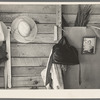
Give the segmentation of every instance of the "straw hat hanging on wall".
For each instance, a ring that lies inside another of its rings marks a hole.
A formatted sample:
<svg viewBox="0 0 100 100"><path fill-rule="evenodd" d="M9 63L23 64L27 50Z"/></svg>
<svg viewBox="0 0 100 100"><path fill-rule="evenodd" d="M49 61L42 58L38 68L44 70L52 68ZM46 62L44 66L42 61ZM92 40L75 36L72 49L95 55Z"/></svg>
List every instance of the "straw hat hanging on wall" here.
<svg viewBox="0 0 100 100"><path fill-rule="evenodd" d="M12 22L11 27L11 32L16 40L19 42L26 43L33 42L36 36L37 32L37 26L33 19L29 18L31 17L25 16L20 16L18 17Z"/></svg>

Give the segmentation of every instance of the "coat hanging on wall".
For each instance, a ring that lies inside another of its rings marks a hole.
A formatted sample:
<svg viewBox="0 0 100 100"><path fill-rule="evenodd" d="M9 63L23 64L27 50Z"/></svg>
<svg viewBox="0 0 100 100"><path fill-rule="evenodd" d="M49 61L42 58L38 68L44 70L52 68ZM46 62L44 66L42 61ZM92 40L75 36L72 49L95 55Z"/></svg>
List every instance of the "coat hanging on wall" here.
<svg viewBox="0 0 100 100"><path fill-rule="evenodd" d="M6 26L1 20L0 23L0 63L1 63L7 60L8 58L7 59L7 54L5 44L4 40L5 41L6 40L8 33L8 31Z"/></svg>
<svg viewBox="0 0 100 100"><path fill-rule="evenodd" d="M60 89L64 88L63 79L62 73L61 72L61 68L62 70L67 69L65 68L69 65L74 65L79 64L78 52L76 48L75 47L70 45L66 38L63 36L59 42L53 46L53 49L50 55L48 65L47 63L47 67L44 72L43 70L42 72L42 77L45 83L46 87L48 87L48 86L54 89L55 89L56 86L56 89ZM56 68L58 72L58 73L53 73L52 69L55 68ZM52 73L54 77L54 75L55 74L56 74L55 76L60 76L56 78L52 77ZM79 80L79 84L81 84L81 77ZM53 82L56 80L55 84L56 82L55 86ZM43 74L44 74L46 75L43 76Z"/></svg>

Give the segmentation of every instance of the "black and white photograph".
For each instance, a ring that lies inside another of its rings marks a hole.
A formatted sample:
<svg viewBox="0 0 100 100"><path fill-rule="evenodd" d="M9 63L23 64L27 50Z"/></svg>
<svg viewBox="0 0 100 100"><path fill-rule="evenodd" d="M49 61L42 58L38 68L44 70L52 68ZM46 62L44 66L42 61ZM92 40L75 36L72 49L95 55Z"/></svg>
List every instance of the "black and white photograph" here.
<svg viewBox="0 0 100 100"><path fill-rule="evenodd" d="M33 90L31 91L39 90L43 91L44 90L70 90L74 89L76 90L85 89L83 90L90 89L100 89L100 4L89 4L85 3L83 4L79 3L75 4L54 4L50 3L38 4L18 3L13 4L9 3L10 4L0 4L0 90Z"/></svg>
<svg viewBox="0 0 100 100"><path fill-rule="evenodd" d="M95 53L96 41L96 37L84 37L83 40L83 44L82 53L85 54L94 54Z"/></svg>

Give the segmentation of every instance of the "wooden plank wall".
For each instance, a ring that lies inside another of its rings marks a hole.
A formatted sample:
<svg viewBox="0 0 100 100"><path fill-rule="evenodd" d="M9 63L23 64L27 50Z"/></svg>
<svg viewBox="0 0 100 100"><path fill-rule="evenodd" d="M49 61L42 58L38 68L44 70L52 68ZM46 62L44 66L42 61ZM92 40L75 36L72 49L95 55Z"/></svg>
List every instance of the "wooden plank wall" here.
<svg viewBox="0 0 100 100"><path fill-rule="evenodd" d="M78 70L79 66L73 66L69 68L66 74L67 89L68 88L72 88L76 89L74 88L85 89L100 89L100 78L99 80L100 74L100 48L99 50L100 43L100 39L98 38L97 37L96 53L97 54L91 55L82 55L81 52L81 45L82 34L77 36L77 33L74 34L76 34L75 36L77 37L73 37L72 41L71 42L74 40L73 46L75 42L76 40L77 42L77 38L80 42L78 43L76 42L78 46L79 43L80 44L80 47L77 48L80 50L79 52L81 64L81 73L82 83L79 87L78 81L77 80L79 79L78 75L79 71ZM67 22L68 20L69 25L72 26L73 26L75 21L77 10L78 12L78 5L64 5L63 8L63 15L66 20ZM91 18L89 24L90 25L95 25L100 27L100 5L92 5L92 11ZM91 34L89 36L93 35L97 35L89 28L87 28L87 34ZM97 29L97 32L100 32L100 30L98 31ZM72 36L71 38L68 40L71 40ZM80 36L81 38L79 38ZM67 31L67 28L66 29Z"/></svg>
<svg viewBox="0 0 100 100"><path fill-rule="evenodd" d="M0 20L4 22L7 26L10 26L13 20L17 17L21 15L26 15L30 17L36 21L37 22L38 32L37 36L36 37L35 42L30 43L26 44L20 43L15 40L11 33L11 48L12 66L12 88L21 88L23 87L30 88L34 89L35 88L43 89L44 88L42 79L40 75L41 71L45 68L49 54L51 49L54 44L54 33L53 35L54 30L54 26L56 23L56 6L54 5L0 5ZM4 87L4 67L3 65L5 64L1 64L0 67L0 87Z"/></svg>
<svg viewBox="0 0 100 100"><path fill-rule="evenodd" d="M62 9L63 13L63 15L66 20L69 24L71 26L73 26L74 23L76 18L76 14L78 10L78 5L63 5ZM91 17L89 23L91 25L95 24L96 25L100 25L100 5L98 4L99 5L95 4L93 5L92 6L92 12Z"/></svg>

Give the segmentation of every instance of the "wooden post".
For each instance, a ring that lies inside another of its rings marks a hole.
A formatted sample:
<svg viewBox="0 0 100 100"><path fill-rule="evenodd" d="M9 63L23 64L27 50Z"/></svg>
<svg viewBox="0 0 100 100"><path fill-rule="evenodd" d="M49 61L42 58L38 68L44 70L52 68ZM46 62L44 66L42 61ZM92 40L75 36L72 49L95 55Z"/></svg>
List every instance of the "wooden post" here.
<svg viewBox="0 0 100 100"><path fill-rule="evenodd" d="M11 29L9 27L8 31L8 35L6 41L6 51L8 54L7 55L8 59L5 63L5 88L8 88L6 87L11 88L11 55L10 42L10 31Z"/></svg>
<svg viewBox="0 0 100 100"><path fill-rule="evenodd" d="M57 41L59 41L61 39L62 35L62 6L61 5L57 5L56 8L56 19L57 31Z"/></svg>
<svg viewBox="0 0 100 100"><path fill-rule="evenodd" d="M7 89L7 84L8 82L7 77L8 79L7 70L7 63L5 61L5 66L4 73L4 77L5 89Z"/></svg>

